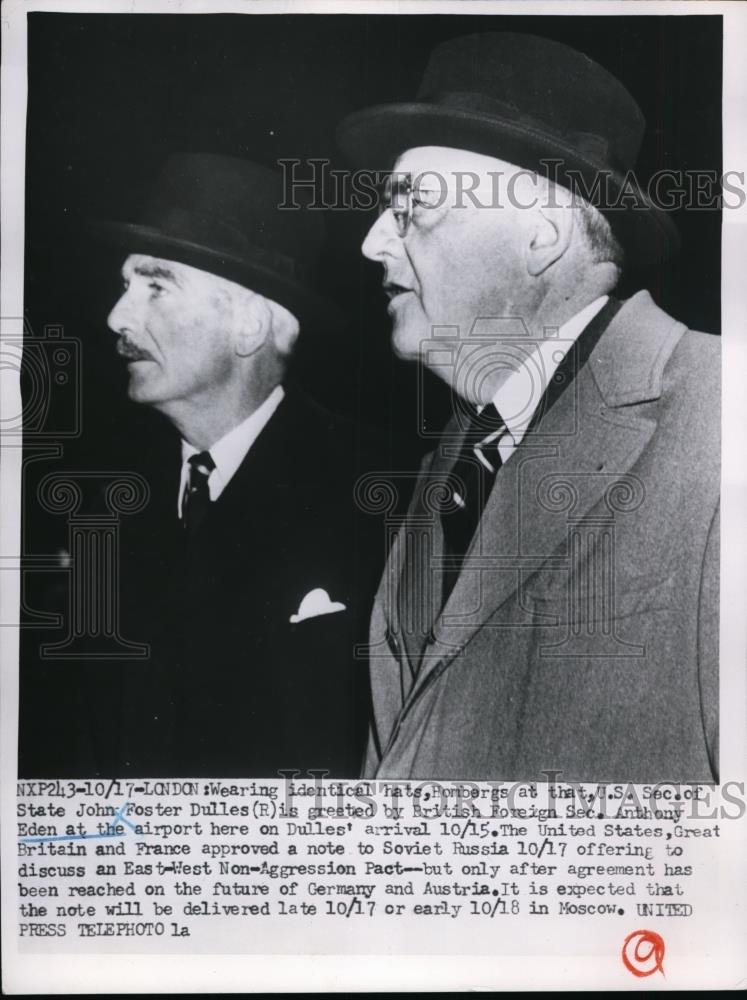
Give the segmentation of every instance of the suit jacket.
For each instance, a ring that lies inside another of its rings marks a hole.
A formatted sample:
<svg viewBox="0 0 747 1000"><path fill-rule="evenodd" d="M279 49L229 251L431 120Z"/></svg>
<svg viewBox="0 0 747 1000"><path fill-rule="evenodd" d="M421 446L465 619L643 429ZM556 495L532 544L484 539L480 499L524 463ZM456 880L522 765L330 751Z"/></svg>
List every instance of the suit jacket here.
<svg viewBox="0 0 747 1000"><path fill-rule="evenodd" d="M277 776L279 771L320 769L335 777L358 776L364 753L370 702L366 660L355 655L354 645L365 642L372 601L384 554L373 522L364 523L355 505L353 487L361 468L366 468L375 446L348 423L329 414L297 391L289 391L193 537L187 537L175 512L181 466L178 445L147 474L151 498L144 512L122 520L120 540L121 632L126 640L148 643L151 655L143 661L57 663L49 691L57 691L57 714L69 721L47 736L46 765L26 738L25 775L245 776ZM343 609L291 623L306 594L320 589Z"/></svg>
<svg viewBox="0 0 747 1000"><path fill-rule="evenodd" d="M624 303L601 334L590 326L581 337L599 336L584 367L498 473L452 595L440 608L443 547L442 518L449 515L443 489L463 438L453 420L438 449L425 461L407 520L393 547L374 605L371 634L374 715L364 774L370 777L550 780L637 781L711 781L717 777L718 668L719 340L687 329L660 310L644 291Z"/></svg>

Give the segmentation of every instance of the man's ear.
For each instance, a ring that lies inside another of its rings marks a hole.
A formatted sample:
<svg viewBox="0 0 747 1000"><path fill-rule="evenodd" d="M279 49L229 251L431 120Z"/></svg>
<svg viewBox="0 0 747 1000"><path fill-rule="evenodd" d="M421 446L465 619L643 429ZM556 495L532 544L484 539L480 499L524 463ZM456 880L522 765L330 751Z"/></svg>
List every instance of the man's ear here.
<svg viewBox="0 0 747 1000"><path fill-rule="evenodd" d="M571 242L574 220L573 208L569 205L543 205L535 210L530 233L530 241L527 252L527 271L534 277L539 276L564 255Z"/></svg>
<svg viewBox="0 0 747 1000"><path fill-rule="evenodd" d="M262 296L253 295L235 315L235 333L234 337L235 353L241 357L249 357L262 347L271 331L272 319L271 313L267 303Z"/></svg>

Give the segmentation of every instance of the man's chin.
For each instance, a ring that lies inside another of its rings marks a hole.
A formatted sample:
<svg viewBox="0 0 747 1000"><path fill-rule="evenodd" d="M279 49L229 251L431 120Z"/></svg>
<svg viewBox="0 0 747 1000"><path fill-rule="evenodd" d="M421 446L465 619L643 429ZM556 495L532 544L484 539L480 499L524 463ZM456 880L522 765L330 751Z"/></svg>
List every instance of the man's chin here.
<svg viewBox="0 0 747 1000"><path fill-rule="evenodd" d="M133 402L141 404L153 405L159 402L160 396L155 387L150 380L144 379L131 373L127 391L129 399Z"/></svg>
<svg viewBox="0 0 747 1000"><path fill-rule="evenodd" d="M416 361L421 360L421 351L423 344L423 332L399 323L395 323L391 337L391 344L393 352L400 360L409 361Z"/></svg>

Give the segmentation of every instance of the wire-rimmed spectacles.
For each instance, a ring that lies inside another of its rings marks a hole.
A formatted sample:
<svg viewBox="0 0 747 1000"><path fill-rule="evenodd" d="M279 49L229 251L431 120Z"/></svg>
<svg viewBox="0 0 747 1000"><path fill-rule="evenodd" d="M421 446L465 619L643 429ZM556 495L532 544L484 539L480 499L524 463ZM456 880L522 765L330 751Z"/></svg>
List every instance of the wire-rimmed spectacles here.
<svg viewBox="0 0 747 1000"><path fill-rule="evenodd" d="M444 202L445 192L442 186L436 187L428 186L422 183L422 178L429 175L420 175L414 179L412 173L392 173L387 176L382 186L379 204L379 216L388 210L392 211L398 235L402 238L406 236L411 222L415 205L431 208L439 207Z"/></svg>

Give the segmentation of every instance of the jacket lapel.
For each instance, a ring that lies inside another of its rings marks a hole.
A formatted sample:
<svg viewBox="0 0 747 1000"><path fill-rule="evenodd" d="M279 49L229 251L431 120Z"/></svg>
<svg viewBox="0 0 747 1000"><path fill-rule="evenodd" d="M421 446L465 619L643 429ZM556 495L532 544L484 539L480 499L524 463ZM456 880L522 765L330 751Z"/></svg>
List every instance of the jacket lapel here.
<svg viewBox="0 0 747 1000"><path fill-rule="evenodd" d="M664 367L685 328L656 308L647 292L641 292L623 306L603 333L585 365L551 410L546 409L539 422L499 473L456 585L433 627L433 642L423 650L422 665L410 696L416 698L434 670L441 672L500 608L502 625L530 625L533 617L522 605L522 587L539 569L556 560L562 568L569 523L578 521L607 497L617 483L636 494L642 487L629 473L657 426L652 408L641 405L660 397ZM638 318L646 314L645 324Z"/></svg>
<svg viewBox="0 0 747 1000"><path fill-rule="evenodd" d="M300 446L294 451L293 446L306 432L313 440L312 417L305 409L303 399L289 389L276 410L251 446L234 475L217 500L211 505L207 516L194 536L194 549L214 548L221 539L234 548L237 540L235 529L240 523L245 537L251 537L251 544L274 545L278 540L267 532L265 518L271 514L271 523L277 522L292 489L303 477L308 454Z"/></svg>
<svg viewBox="0 0 747 1000"><path fill-rule="evenodd" d="M293 523L288 510L292 499L299 503L301 488L294 485L300 473L289 452L289 443L300 427L310 427L309 419L298 400L287 394L250 448L239 467L194 534L190 538L182 532L181 551L172 577L170 601L181 615L185 607L200 608L205 602L222 600L226 589L233 590L239 583L246 590L247 608L251 608L250 591L255 594L258 610L267 583L263 573L252 572L252 567L265 566L273 559L280 539Z"/></svg>
<svg viewBox="0 0 747 1000"><path fill-rule="evenodd" d="M413 677L417 671L423 647L430 635L442 602L442 584L443 532L437 504L443 492L439 484L446 484L456 454L453 443L457 427L453 420L443 435L451 443L448 447L441 446L433 453L421 474L405 525L399 534L397 560L392 566L392 573L396 586L396 601L391 602L396 608L396 621L403 638L410 672Z"/></svg>

